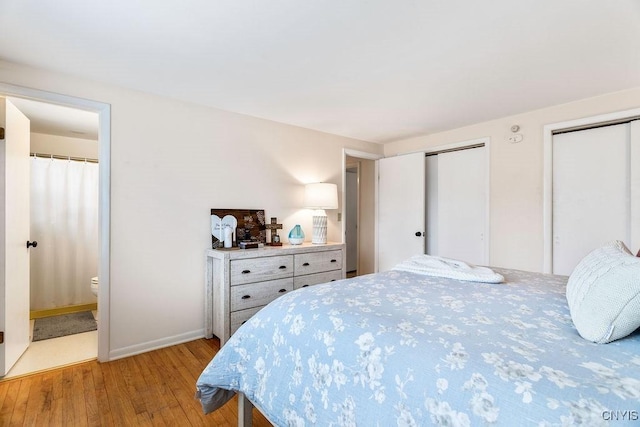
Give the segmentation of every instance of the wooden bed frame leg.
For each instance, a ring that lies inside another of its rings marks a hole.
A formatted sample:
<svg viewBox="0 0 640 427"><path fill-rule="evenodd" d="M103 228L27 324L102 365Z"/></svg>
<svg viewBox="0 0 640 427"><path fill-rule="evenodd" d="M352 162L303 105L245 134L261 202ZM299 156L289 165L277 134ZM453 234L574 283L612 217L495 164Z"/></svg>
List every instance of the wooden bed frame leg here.
<svg viewBox="0 0 640 427"><path fill-rule="evenodd" d="M238 427L252 427L252 414L253 404L245 397L244 393L238 392Z"/></svg>

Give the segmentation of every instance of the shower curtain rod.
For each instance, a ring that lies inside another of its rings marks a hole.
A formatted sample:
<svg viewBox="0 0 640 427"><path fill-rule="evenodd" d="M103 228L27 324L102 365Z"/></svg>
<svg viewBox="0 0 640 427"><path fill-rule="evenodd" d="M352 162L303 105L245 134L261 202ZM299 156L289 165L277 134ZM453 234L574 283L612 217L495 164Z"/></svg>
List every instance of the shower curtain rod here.
<svg viewBox="0 0 640 427"><path fill-rule="evenodd" d="M99 159L86 158L70 156L65 156L48 154L36 153L30 153L30 156L44 158L58 159L63 160L76 161L94 163L99 163Z"/></svg>

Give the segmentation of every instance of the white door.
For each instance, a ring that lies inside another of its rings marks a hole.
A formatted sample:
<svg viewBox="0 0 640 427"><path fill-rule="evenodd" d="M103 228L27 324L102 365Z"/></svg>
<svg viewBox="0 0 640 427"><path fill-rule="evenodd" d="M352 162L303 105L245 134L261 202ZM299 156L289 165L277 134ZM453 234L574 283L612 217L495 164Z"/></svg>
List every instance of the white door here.
<svg viewBox="0 0 640 427"><path fill-rule="evenodd" d="M468 149L438 154L437 159L437 255L444 257L460 260L473 264L483 265L487 263L485 247L486 201L485 147Z"/></svg>
<svg viewBox="0 0 640 427"><path fill-rule="evenodd" d="M629 134L631 125L627 123L554 135L553 140L553 216L552 225L553 229L552 270L554 274L569 275L581 259L594 249L612 240L623 240L627 245L631 245L630 178L630 165L639 164L640 159L631 159Z"/></svg>
<svg viewBox="0 0 640 427"><path fill-rule="evenodd" d="M385 271L390 269L400 262L414 255L425 253L425 153L413 153L379 160L378 211L378 271Z"/></svg>
<svg viewBox="0 0 640 427"><path fill-rule="evenodd" d="M4 341L0 346L0 377L5 375L29 346L29 250L26 243L29 239L30 185L29 157L30 139L30 121L8 100L0 97L0 125L5 131L5 138L0 140L0 198L2 205L0 211L0 268L0 292L3 302L0 306L0 329L4 336Z"/></svg>

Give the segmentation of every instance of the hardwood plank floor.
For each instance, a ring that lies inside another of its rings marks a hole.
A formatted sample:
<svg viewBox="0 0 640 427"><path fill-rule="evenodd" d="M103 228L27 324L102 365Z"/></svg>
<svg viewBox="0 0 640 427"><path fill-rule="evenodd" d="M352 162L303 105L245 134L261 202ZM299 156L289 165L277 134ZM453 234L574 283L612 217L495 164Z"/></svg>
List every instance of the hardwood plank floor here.
<svg viewBox="0 0 640 427"><path fill-rule="evenodd" d="M198 426L237 426L237 398L233 399L217 411L208 415L203 415L200 403L195 397L195 383L202 370L219 349L219 341L202 339L106 363L93 361L32 375L0 381L0 426ZM254 408L254 427L269 427L272 425Z"/></svg>

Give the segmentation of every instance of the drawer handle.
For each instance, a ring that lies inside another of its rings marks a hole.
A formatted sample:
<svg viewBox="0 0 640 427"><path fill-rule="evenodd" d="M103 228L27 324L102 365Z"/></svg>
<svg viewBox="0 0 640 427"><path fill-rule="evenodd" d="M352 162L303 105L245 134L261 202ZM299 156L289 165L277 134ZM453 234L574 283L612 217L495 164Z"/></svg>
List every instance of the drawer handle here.
<svg viewBox="0 0 640 427"><path fill-rule="evenodd" d="M335 259L331 259L331 261L329 262L334 263L338 261Z"/></svg>
<svg viewBox="0 0 640 427"><path fill-rule="evenodd" d="M284 289L281 289L277 292L281 293L285 293L286 291L286 289L282 288Z"/></svg>
<svg viewBox="0 0 640 427"><path fill-rule="evenodd" d="M307 262L306 262L301 265L305 266L307 266L311 265Z"/></svg>
<svg viewBox="0 0 640 427"><path fill-rule="evenodd" d="M331 282L336 281L336 279L332 279Z"/></svg>
<svg viewBox="0 0 640 427"><path fill-rule="evenodd" d="M248 321L246 320L242 322L241 325L243 325Z"/></svg>
<svg viewBox="0 0 640 427"><path fill-rule="evenodd" d="M308 286L307 284L302 286L304 289L304 287L308 287L309 285Z"/></svg>
<svg viewBox="0 0 640 427"><path fill-rule="evenodd" d="M248 270L244 270L240 273L244 274L248 274L252 271Z"/></svg>
<svg viewBox="0 0 640 427"><path fill-rule="evenodd" d="M240 298L244 300L251 298L251 296L249 295L244 295Z"/></svg>
<svg viewBox="0 0 640 427"><path fill-rule="evenodd" d="M283 270L281 269L286 269L287 267L283 265L278 268L280 269Z"/></svg>

